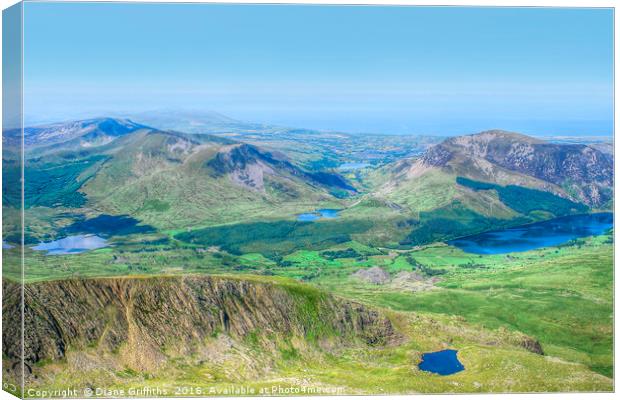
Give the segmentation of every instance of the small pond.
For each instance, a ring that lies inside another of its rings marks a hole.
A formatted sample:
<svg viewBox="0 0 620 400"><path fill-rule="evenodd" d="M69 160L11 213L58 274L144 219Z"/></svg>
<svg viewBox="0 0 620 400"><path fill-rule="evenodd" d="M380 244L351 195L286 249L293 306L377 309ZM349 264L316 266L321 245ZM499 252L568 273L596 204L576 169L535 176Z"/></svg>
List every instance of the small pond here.
<svg viewBox="0 0 620 400"><path fill-rule="evenodd" d="M57 255L76 254L109 246L108 238L112 236L125 236L135 234L148 233L155 232L154 228L148 225L140 225L138 220L132 217L124 215L117 216L113 215L102 214L89 219L82 216L77 218L75 222L56 233L63 238L48 242L42 242L35 246L31 247L33 250L44 251L46 255Z"/></svg>
<svg viewBox="0 0 620 400"><path fill-rule="evenodd" d="M465 369L462 363L457 359L457 350L448 349L435 352L427 353L422 354L422 360L418 366L420 370L431 372L441 375L450 375L461 371Z"/></svg>
<svg viewBox="0 0 620 400"><path fill-rule="evenodd" d="M344 163L339 166L338 169L342 171L348 171L362 169L367 167L371 165L372 164L361 162L350 162L348 163Z"/></svg>
<svg viewBox="0 0 620 400"><path fill-rule="evenodd" d="M107 240L96 235L76 235L74 236L70 236L50 242L44 242L32 247L33 250L42 251L47 251L46 255L58 255L75 254L84 252L90 250L102 248L108 246Z"/></svg>
<svg viewBox="0 0 620 400"><path fill-rule="evenodd" d="M321 219L334 219L339 217L338 213L341 210L335 209L319 209L313 212L307 213L297 214L297 221L313 221Z"/></svg>
<svg viewBox="0 0 620 400"><path fill-rule="evenodd" d="M482 254L498 254L527 251L540 248L560 245L577 238L603 234L608 229L613 227L613 213L599 213L593 214L567 216L554 219L506 229L487 232L453 240L447 243L469 253Z"/></svg>
<svg viewBox="0 0 620 400"><path fill-rule="evenodd" d="M2 243L2 249L8 249L6 250L13 248L14 248L14 246L7 243L3 240Z"/></svg>

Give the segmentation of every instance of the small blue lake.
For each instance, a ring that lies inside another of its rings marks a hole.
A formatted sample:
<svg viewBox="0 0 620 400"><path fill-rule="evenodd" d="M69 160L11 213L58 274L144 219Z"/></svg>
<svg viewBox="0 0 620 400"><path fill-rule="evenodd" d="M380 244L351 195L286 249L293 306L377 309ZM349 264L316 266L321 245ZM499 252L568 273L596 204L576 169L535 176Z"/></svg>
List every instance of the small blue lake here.
<svg viewBox="0 0 620 400"><path fill-rule="evenodd" d="M70 225L57 232L58 236L65 236L62 238L54 241L46 242L42 242L30 248L39 251L45 251L47 255L58 255L77 254L96 249L110 246L106 238L113 236L124 236L134 234L155 232L154 228L148 225L140 225L138 219L124 215L112 215L102 214L91 219L81 216Z"/></svg>
<svg viewBox="0 0 620 400"><path fill-rule="evenodd" d="M447 349L435 352L427 353L422 354L422 360L418 366L420 370L436 373L440 375L450 375L461 371L465 369L462 363L458 359L456 350Z"/></svg>
<svg viewBox="0 0 620 400"><path fill-rule="evenodd" d="M450 245L457 247L468 253L483 254L499 254L532 250L540 248L560 245L577 238L602 234L613 227L613 213L598 213L594 214L568 216L521 226L489 232L448 241Z"/></svg>
<svg viewBox="0 0 620 400"><path fill-rule="evenodd" d="M6 250L13 248L14 248L14 246L9 244L3 240L2 243L2 249L8 249Z"/></svg>
<svg viewBox="0 0 620 400"><path fill-rule="evenodd" d="M95 249L103 248L108 246L107 240L95 235L76 235L49 242L44 242L32 247L33 250L42 251L47 251L46 255L57 255L76 254Z"/></svg>
<svg viewBox="0 0 620 400"><path fill-rule="evenodd" d="M344 163L339 166L338 169L344 171L348 171L362 169L367 167L371 165L372 164L360 162L350 162L348 163Z"/></svg>
<svg viewBox="0 0 620 400"><path fill-rule="evenodd" d="M339 217L338 213L341 211L337 209L319 209L313 212L307 213L297 214L297 221L315 221L321 219L334 219Z"/></svg>

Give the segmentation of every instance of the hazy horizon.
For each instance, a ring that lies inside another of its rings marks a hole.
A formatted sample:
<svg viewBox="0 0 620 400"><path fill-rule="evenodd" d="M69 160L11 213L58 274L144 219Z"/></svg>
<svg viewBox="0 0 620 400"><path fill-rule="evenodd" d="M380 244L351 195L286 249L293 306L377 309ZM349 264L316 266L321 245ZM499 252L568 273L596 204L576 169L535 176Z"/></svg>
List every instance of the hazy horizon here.
<svg viewBox="0 0 620 400"><path fill-rule="evenodd" d="M25 127L35 127L74 121L104 118L112 118L129 119L134 122L150 126L153 128L162 128L156 124L150 125L141 119L139 115L146 115L153 117L162 114L166 115L177 114L182 115L186 117L193 114L198 118L213 114L219 114L219 115L241 123L254 124L263 124L281 128L314 130L324 132L335 132L351 134L365 134L415 136L433 136L444 137L474 134L490 130L500 130L513 132L541 138L565 137L601 139L613 140L613 134L605 135L587 134L583 135L575 134L564 135L560 134L542 134L535 132L530 132L521 130L507 129L501 126L489 126L483 129L473 130L462 129L458 132L446 134L427 132L395 132L360 130L332 129L295 124L283 124L271 123L267 121L248 120L238 119L233 116L213 110L177 109L151 109L134 112L114 112L86 113L62 119L43 119L32 121L31 125L26 123ZM168 121L173 122L172 117L165 117Z"/></svg>
<svg viewBox="0 0 620 400"><path fill-rule="evenodd" d="M611 136L613 132L613 10L607 9L441 7L181 4L36 3L24 4L24 110L26 125L100 115L134 113L155 109L189 109L212 110L238 120L311 129L396 134L422 134L448 136L496 128L539 136Z"/></svg>

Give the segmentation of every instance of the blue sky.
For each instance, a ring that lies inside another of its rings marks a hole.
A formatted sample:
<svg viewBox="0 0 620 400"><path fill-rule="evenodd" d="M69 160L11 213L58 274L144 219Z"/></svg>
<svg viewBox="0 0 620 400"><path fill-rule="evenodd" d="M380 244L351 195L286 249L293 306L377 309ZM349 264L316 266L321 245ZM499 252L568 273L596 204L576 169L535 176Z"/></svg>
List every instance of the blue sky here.
<svg viewBox="0 0 620 400"><path fill-rule="evenodd" d="M498 127L538 135L612 135L613 126L613 11L606 9L385 7L253 5L68 3L33 3L25 4L24 71L25 111L27 122L55 121L89 116L160 109L214 110L238 119L311 128L369 132L432 134L462 134Z"/></svg>

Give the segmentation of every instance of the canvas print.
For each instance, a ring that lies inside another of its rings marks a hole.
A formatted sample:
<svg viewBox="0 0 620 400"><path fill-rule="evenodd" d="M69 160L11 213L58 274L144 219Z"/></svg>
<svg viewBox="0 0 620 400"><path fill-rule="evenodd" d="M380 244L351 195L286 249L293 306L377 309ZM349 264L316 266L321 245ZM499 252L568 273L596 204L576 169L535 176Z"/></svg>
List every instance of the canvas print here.
<svg viewBox="0 0 620 400"><path fill-rule="evenodd" d="M382 395L426 393L613 392L613 182L613 8L455 7L165 3L22 2L3 11L2 264L2 389L23 398Z"/></svg>

